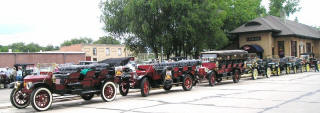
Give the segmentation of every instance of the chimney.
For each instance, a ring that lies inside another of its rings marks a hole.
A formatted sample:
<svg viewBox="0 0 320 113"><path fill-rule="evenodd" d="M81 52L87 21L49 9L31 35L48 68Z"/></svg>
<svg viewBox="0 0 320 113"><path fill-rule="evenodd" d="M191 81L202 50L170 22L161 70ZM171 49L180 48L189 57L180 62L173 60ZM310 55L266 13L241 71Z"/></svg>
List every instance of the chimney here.
<svg viewBox="0 0 320 113"><path fill-rule="evenodd" d="M43 52L41 49L40 52Z"/></svg>
<svg viewBox="0 0 320 113"><path fill-rule="evenodd" d="M12 53L12 49L8 49L8 53Z"/></svg>

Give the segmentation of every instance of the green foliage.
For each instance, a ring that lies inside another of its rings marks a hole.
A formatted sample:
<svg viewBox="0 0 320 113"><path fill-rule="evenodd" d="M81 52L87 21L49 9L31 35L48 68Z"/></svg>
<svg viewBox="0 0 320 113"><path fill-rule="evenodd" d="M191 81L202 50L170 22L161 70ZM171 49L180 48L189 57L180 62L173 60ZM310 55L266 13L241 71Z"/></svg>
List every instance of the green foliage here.
<svg viewBox="0 0 320 113"><path fill-rule="evenodd" d="M26 44L22 42L17 42L19 43L14 43L7 46L1 46L0 44L0 52L8 52L8 49L12 49L12 52L39 52L40 50L47 51L57 50L60 48L57 46L55 47L51 45L49 45L45 47L43 47L39 45L34 43L30 43L26 45Z"/></svg>
<svg viewBox="0 0 320 113"><path fill-rule="evenodd" d="M94 41L92 39L88 38L75 38L73 39L64 41L60 46L62 47L63 46L69 46L73 44L90 44Z"/></svg>
<svg viewBox="0 0 320 113"><path fill-rule="evenodd" d="M150 48L157 58L163 49L164 54L168 57L173 54L176 56L185 56L190 55L197 57L202 50L207 49L217 49L228 43L228 39L225 33L224 22L230 9L226 8L229 5L227 1L223 0L147 0L109 0L101 4L102 13L102 20L105 24L105 30L112 33L114 35L124 36L129 34L130 36L125 39L127 47L135 52L142 52ZM251 11L255 8L249 10Z"/></svg>
<svg viewBox="0 0 320 113"><path fill-rule="evenodd" d="M226 3L224 9L225 10L227 11L227 16L224 22L224 26L223 27L226 31L230 31L235 29L236 28L249 21L258 17L262 17L266 15L266 9L262 6L261 5L261 1L263 0L226 0Z"/></svg>
<svg viewBox="0 0 320 113"><path fill-rule="evenodd" d="M281 16L281 12L284 11L285 15L286 16L290 16L290 15L295 13L296 12L300 11L301 7L299 7L299 4L300 0L270 0L269 7L269 15L277 16L279 17Z"/></svg>
<svg viewBox="0 0 320 113"><path fill-rule="evenodd" d="M97 44L120 44L120 41L117 40L109 36L103 36L105 37L100 37L99 40L98 40L92 43Z"/></svg>

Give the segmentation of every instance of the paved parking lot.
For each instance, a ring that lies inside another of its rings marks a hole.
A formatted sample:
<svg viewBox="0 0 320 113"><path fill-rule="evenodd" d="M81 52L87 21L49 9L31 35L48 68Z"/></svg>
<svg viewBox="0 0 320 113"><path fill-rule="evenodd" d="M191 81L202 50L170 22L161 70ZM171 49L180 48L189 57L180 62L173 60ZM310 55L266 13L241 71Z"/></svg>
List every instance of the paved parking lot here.
<svg viewBox="0 0 320 113"><path fill-rule="evenodd" d="M161 90L152 90L150 95L147 97L141 97L139 92L134 93L130 93L125 97L118 95L115 101L111 102L102 102L101 97L96 97L91 101L77 100L58 102L53 103L52 108L44 112L53 113L64 113L76 112L81 113L85 112L90 113L98 112L113 113L147 113L151 112L160 113L192 113L197 112L224 113L319 113L320 101L320 73L308 72L310 73L305 73L277 76L255 80L243 79L237 84L232 83L232 81L224 81L221 84L214 87L209 87L207 83L196 86L190 91L183 91L181 86L173 88L173 90L168 92ZM9 93L1 93L10 91L1 89L0 92L0 113L12 113L35 112L31 106L30 106L25 109L17 109L9 105Z"/></svg>

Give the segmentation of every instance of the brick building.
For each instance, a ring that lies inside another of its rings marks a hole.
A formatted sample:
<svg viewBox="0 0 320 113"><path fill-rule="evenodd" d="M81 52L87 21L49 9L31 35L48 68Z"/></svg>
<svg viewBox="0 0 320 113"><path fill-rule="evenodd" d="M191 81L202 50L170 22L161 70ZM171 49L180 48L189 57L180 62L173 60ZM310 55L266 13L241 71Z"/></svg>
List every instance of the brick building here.
<svg viewBox="0 0 320 113"><path fill-rule="evenodd" d="M257 18L235 29L230 33L237 36L239 41L239 48L246 50L250 53L256 53L262 58L276 58L288 56L294 56L299 57L301 53L314 53L316 57L320 57L320 31L315 28L302 24L293 21L287 20L272 16L267 16L265 17Z"/></svg>
<svg viewBox="0 0 320 113"><path fill-rule="evenodd" d="M85 59L85 53L83 52L44 52L26 53L9 53L5 52L7 53L0 53L0 67L13 67L14 64L29 64L48 63L55 63L59 64L70 63L78 64L80 60L81 61L84 61Z"/></svg>
<svg viewBox="0 0 320 113"><path fill-rule="evenodd" d="M106 44L73 44L75 45L65 46L61 47L59 51L62 52L85 52L86 60L87 61L101 61L110 58L117 58L130 56L130 52L126 50L125 46L124 45Z"/></svg>

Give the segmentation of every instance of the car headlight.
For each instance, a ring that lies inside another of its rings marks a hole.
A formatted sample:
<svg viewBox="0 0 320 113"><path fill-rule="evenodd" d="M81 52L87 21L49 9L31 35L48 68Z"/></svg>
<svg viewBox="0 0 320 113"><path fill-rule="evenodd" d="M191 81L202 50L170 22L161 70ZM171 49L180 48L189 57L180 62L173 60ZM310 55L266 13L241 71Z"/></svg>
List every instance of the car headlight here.
<svg viewBox="0 0 320 113"><path fill-rule="evenodd" d="M26 89L30 89L32 85L32 82L28 82L26 85Z"/></svg>
<svg viewBox="0 0 320 113"><path fill-rule="evenodd" d="M14 85L14 88L17 89L20 87L20 82L16 82Z"/></svg>

